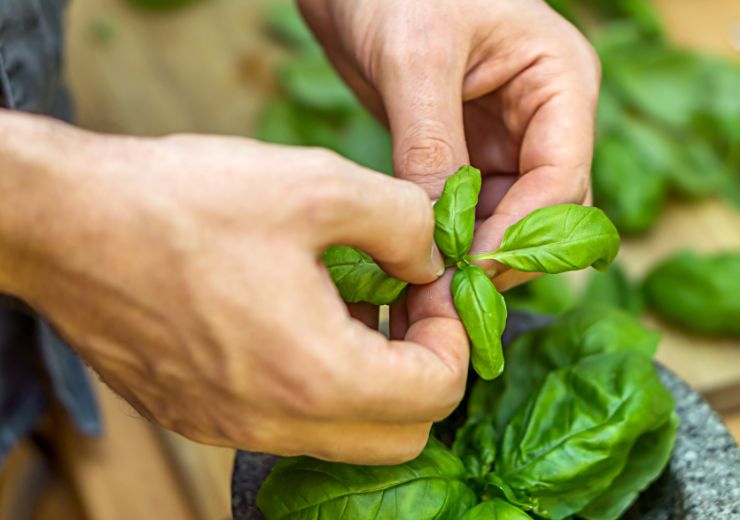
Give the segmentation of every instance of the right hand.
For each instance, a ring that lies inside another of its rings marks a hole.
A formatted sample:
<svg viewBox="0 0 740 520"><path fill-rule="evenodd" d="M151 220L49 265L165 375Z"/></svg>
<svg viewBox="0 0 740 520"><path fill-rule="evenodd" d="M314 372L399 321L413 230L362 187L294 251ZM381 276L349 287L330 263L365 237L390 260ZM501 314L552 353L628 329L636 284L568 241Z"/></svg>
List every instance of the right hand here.
<svg viewBox="0 0 740 520"><path fill-rule="evenodd" d="M192 136L147 139L97 136L39 119L30 126L47 126L41 133L54 136L44 153L56 159L42 164L29 160L23 165L26 180L16 214L29 217L21 233L15 235L15 292L44 314L104 381L149 419L197 441L283 455L306 454L325 459L361 463L394 463L410 459L423 449L432 422L448 415L463 396L468 361L467 336L458 319L432 313L416 316L403 340L391 341L350 317L319 258L328 244L352 244L370 253L390 274L418 284L433 282L442 268L441 258L433 243L433 213L427 194L414 184L368 171L327 151L262 144L247 139Z"/></svg>

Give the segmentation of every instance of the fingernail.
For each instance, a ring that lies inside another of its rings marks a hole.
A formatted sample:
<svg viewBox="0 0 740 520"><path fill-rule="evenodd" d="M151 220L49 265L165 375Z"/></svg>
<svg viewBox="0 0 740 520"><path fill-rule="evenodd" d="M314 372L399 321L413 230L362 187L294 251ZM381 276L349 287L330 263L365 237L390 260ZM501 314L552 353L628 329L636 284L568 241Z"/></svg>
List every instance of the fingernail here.
<svg viewBox="0 0 740 520"><path fill-rule="evenodd" d="M444 274L445 270L444 260L439 250L434 242L432 242L431 257L431 263L436 275L439 277Z"/></svg>

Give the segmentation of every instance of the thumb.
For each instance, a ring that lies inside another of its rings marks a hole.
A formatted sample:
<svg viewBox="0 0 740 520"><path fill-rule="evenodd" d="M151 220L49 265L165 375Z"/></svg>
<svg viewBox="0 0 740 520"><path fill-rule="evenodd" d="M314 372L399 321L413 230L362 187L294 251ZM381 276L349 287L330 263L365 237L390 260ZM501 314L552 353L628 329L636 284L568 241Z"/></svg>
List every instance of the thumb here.
<svg viewBox="0 0 740 520"><path fill-rule="evenodd" d="M388 116L393 142L393 158L395 175L415 183L423 188L432 199L438 198L442 191L445 179L469 160L465 139L463 119L462 87L466 55L453 50L457 46L451 41L442 48L439 43L420 41L416 50L386 58L378 86Z"/></svg>

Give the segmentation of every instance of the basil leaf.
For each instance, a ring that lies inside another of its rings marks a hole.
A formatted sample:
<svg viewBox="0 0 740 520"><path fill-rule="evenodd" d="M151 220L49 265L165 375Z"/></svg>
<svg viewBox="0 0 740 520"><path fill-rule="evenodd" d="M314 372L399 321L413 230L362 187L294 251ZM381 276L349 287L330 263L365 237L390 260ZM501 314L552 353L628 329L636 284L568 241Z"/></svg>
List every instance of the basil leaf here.
<svg viewBox="0 0 740 520"><path fill-rule="evenodd" d="M468 253L473 241L475 220L475 211L481 186L481 175L479 170L467 165L462 167L446 180L443 192L434 207L436 225L434 235L435 242L443 254L450 259L456 262L460 260Z"/></svg>
<svg viewBox="0 0 740 520"><path fill-rule="evenodd" d="M531 517L519 508L499 498L494 499L482 502L462 516L460 520L531 520Z"/></svg>
<svg viewBox="0 0 740 520"><path fill-rule="evenodd" d="M685 251L677 254L658 265L648 275L644 283L645 296L650 306L662 317L680 326L692 331L707 334L719 334L740 336L740 252L727 252L706 256L700 256L693 252Z"/></svg>
<svg viewBox="0 0 740 520"><path fill-rule="evenodd" d="M510 503L525 511L530 511L539 507L538 501L521 492L517 493L495 473L489 473L484 477L485 485L485 495L498 496L502 496Z"/></svg>
<svg viewBox="0 0 740 520"><path fill-rule="evenodd" d="M620 241L619 235L613 224L599 208L569 204L538 209L507 229L499 249L492 253L470 257L475 260L491 259L518 270L528 272L561 273L566 271L582 269L590 266L603 271L614 259L619 249Z"/></svg>
<svg viewBox="0 0 740 520"><path fill-rule="evenodd" d="M322 259L343 300L350 303L365 302L377 305L384 305L394 303L409 283L390 277L368 255L354 248L346 246L331 246L324 252Z"/></svg>
<svg viewBox="0 0 740 520"><path fill-rule="evenodd" d="M619 310L603 305L592 304L574 308L551 325L525 333L516 339L507 349L507 368L502 377L495 381L478 381L471 391L468 408L469 415L492 415L496 417L495 426L498 432L502 432L513 416L553 370L570 366L587 357L611 352L634 351L649 357L654 356L660 338L660 334L644 326L638 319Z"/></svg>
<svg viewBox="0 0 740 520"><path fill-rule="evenodd" d="M475 494L463 483L464 471L462 463L437 440L431 438L420 456L407 463L394 466L364 466L326 462L306 457L286 458L278 462L262 486L257 497L257 504L267 520L284 520L314 518L327 518L339 520L351 520L370 517L386 520L408 518L421 519L456 520L476 503Z"/></svg>
<svg viewBox="0 0 740 520"><path fill-rule="evenodd" d="M498 377L503 370L504 366L501 338L505 325L507 313L503 296L499 293L482 268L475 265L470 265L456 271L452 279L451 288L455 307L472 342L471 359L473 367L481 378L489 380Z"/></svg>
<svg viewBox="0 0 740 520"><path fill-rule="evenodd" d="M673 398L662 385L650 359L636 352L622 351L586 357L572 366L550 372L540 387L514 416L506 428L501 446L501 454L496 463L496 473L513 489L525 492L539 500L537 513L555 520L559 520L575 514L608 489L626 466L631 449L643 434L657 429L667 421L674 408Z"/></svg>
<svg viewBox="0 0 740 520"><path fill-rule="evenodd" d="M602 272L594 271L588 281L581 298L584 305L591 303L599 303L609 305L623 310L633 315L638 316L644 312L644 302L640 288L631 282L622 268L617 263L613 263L608 270Z"/></svg>
<svg viewBox="0 0 740 520"><path fill-rule="evenodd" d="M496 450L497 434L491 418L483 416L471 416L461 428L457 430L454 442L452 446L452 452L461 459L465 467L468 478L483 478L490 472L496 457Z"/></svg>
<svg viewBox="0 0 740 520"><path fill-rule="evenodd" d="M676 437L680 421L674 412L665 423L656 430L646 433L639 437L631 449L624 469L610 485L608 489L587 505L583 510L579 511L578 516L588 520L617 520L629 508L643 490L661 475L669 461Z"/></svg>

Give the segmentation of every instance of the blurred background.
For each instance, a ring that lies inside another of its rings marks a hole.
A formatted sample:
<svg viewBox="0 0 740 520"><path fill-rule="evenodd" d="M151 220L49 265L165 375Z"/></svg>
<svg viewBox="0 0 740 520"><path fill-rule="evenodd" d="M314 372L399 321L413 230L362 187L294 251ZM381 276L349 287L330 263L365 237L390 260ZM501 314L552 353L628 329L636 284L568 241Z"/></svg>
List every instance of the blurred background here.
<svg viewBox="0 0 740 520"><path fill-rule="evenodd" d="M594 167L594 196L625 236L617 267L602 275L587 273L541 279L506 296L511 307L557 314L580 301L605 301L639 315L664 334L657 358L702 392L740 439L740 259L726 262L710 256L723 251L740 258L740 1L728 0L550 0L551 4L585 31L602 57L604 76ZM377 170L390 172L390 141L386 132L367 115L333 73L289 2L276 0L73 0L67 14L66 76L76 101L78 125L97 131L141 135L193 132L253 136L281 143L326 146ZM51 519L79 520L229 519L229 488L233 451L198 445L148 424L112 392L97 384L107 434L102 439L84 439L52 413L36 442L25 441L12 453L0 475L0 520ZM663 261L684 250L695 251L699 257L680 257L676 264L654 271ZM56 432L53 443L43 433L44 428Z"/></svg>

